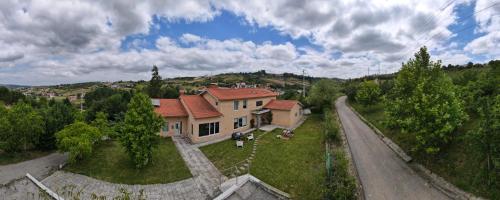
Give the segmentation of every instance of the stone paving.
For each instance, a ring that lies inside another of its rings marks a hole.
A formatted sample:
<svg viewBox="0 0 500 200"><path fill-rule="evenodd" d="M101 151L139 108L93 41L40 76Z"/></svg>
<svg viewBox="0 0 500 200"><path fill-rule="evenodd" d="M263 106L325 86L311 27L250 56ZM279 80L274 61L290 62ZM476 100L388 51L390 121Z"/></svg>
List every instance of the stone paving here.
<svg viewBox="0 0 500 200"><path fill-rule="evenodd" d="M42 183L66 199L72 199L77 196L81 199L91 199L94 195L98 197L106 197L106 199L111 199L117 197L123 196L123 190L131 194L132 199L139 199L142 190L143 197L147 199L206 199L207 197L199 191L194 178L191 178L172 183L164 184L136 185L117 184L99 180L86 176L62 171L58 171L53 174L42 181Z"/></svg>
<svg viewBox="0 0 500 200"><path fill-rule="evenodd" d="M59 165L65 163L67 159L67 155L59 153L52 153L52 154L42 157L14 164L0 166L0 186L6 185L11 182L18 179L25 177L26 173L29 173L38 179L46 177L53 169L58 168Z"/></svg>
<svg viewBox="0 0 500 200"><path fill-rule="evenodd" d="M135 199L140 197L141 192L146 199L170 199L174 200L181 199L211 199L220 193L218 187L220 183L226 179L195 145L191 144L181 137L175 137L172 138L178 150L194 177L180 181L166 184L136 185L117 184L99 180L82 175L61 171L56 172L41 182L60 195L67 198L76 196L82 199L90 199L94 197L102 197L113 198L123 196L123 191L127 192Z"/></svg>
<svg viewBox="0 0 500 200"><path fill-rule="evenodd" d="M219 192L218 187L221 183L227 179L224 175L222 175L219 171L213 164L201 151L201 150L194 145L191 144L183 138L179 136L174 136L172 138L179 152L186 163L191 172L194 177L195 181L199 188L201 192L209 197L215 197Z"/></svg>

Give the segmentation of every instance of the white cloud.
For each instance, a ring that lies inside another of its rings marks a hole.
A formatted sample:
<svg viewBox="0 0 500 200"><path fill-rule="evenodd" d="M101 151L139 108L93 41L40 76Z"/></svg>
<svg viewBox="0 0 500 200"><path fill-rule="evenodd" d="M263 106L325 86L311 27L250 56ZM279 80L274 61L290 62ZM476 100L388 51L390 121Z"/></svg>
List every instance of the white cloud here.
<svg viewBox="0 0 500 200"><path fill-rule="evenodd" d="M476 31L485 35L472 41L462 50L455 49L460 45L446 43L455 35L446 27L457 22L457 17L453 7L468 0L454 1L444 9L449 0L368 1L308 0L288 1L284 0L268 1L261 0L247 1L222 0L218 1L203 0L131 1L116 0L104 1L80 0L69 1L47 0L43 1L31 0L22 1L6 0L0 2L0 71L1 81L33 84L96 80L142 79L148 76L150 68L154 63L161 68L166 77L186 75L200 75L212 73L266 70L273 72L299 72L306 68L311 75L348 78L365 75L369 68L373 73L380 66L383 72L393 72L424 43L444 62L457 63L471 60L469 54L480 54L497 59L500 55L500 8L495 7L475 16L478 26ZM161 37L153 43L158 49L142 49L153 41L138 39L130 43L130 51L123 52L119 49L125 37L132 34L147 34L159 30L158 24L152 24L153 17L158 16L171 21L204 22L213 20L223 9L245 18L245 23L255 26L272 28L293 38L304 37L324 49L320 51L305 47L296 47L291 43L273 44L269 42L261 44L237 39L216 40L185 32L180 38ZM477 0L476 11L492 4L487 0ZM113 73L112 77L103 75ZM20 72L27 75L18 76ZM338 53L342 56L331 56Z"/></svg>

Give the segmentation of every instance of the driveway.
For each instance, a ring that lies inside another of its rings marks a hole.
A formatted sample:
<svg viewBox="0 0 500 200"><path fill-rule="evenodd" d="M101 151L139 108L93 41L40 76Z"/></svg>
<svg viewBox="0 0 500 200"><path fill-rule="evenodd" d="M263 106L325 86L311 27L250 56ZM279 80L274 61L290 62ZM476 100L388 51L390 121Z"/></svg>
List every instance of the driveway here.
<svg viewBox="0 0 500 200"><path fill-rule="evenodd" d="M427 199L449 199L448 197L433 187L417 174L387 146L379 138L364 122L360 120L357 116L346 104L346 96L338 98L335 104L351 150L353 159L356 166L365 195L366 199L384 200L397 199L414 200Z"/></svg>
<svg viewBox="0 0 500 200"><path fill-rule="evenodd" d="M52 154L42 157L14 164L0 166L0 185L5 185L15 180L25 177L26 173L29 173L38 179L45 178L51 170L58 168L59 165L64 163L67 159L67 155L59 153L52 153Z"/></svg>

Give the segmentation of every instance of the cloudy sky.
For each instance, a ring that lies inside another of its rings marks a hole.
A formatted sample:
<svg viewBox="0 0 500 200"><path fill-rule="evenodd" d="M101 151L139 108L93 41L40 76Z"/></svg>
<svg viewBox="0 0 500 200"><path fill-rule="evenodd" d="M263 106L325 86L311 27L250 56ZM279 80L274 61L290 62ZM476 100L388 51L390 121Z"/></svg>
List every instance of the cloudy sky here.
<svg viewBox="0 0 500 200"><path fill-rule="evenodd" d="M420 46L425 45L429 48L433 59L440 59L445 64L463 64L469 62L484 62L494 59L500 59L500 0L400 0L359 0L355 1L335 0L275 0L271 1L259 0L245 1L221 0L215 1L193 0L155 0L147 1L103 0L0 0L0 83L41 85L90 81L149 80L151 65L157 65L163 77L207 75L228 72L242 72L263 70L276 73L288 72L299 73L304 69L308 75L345 78L363 76L369 73L388 73L396 71Z"/></svg>

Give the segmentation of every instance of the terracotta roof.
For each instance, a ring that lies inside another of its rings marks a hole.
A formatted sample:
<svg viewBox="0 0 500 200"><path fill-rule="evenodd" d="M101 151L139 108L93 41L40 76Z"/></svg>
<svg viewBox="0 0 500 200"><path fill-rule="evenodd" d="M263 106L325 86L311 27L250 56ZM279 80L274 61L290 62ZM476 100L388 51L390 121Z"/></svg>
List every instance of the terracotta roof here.
<svg viewBox="0 0 500 200"><path fill-rule="evenodd" d="M183 102L184 104L191 113L195 119L203 118L207 118L221 116L222 114L215 109L209 102L200 95L184 95L180 96L180 98Z"/></svg>
<svg viewBox="0 0 500 200"><path fill-rule="evenodd" d="M188 116L188 114L179 99L159 99L160 105L159 107L155 107L155 112L159 114L164 117L184 117Z"/></svg>
<svg viewBox="0 0 500 200"><path fill-rule="evenodd" d="M246 99L252 98L271 97L278 96L278 94L274 92L267 89L259 88L207 88L207 91L218 99L221 100L225 100Z"/></svg>
<svg viewBox="0 0 500 200"><path fill-rule="evenodd" d="M270 101L263 107L265 108L273 110L291 110L296 104L300 104L301 103L295 100L274 100L274 99Z"/></svg>

